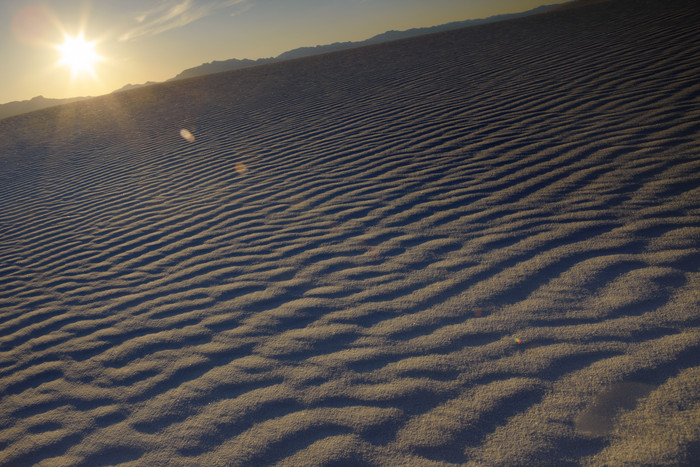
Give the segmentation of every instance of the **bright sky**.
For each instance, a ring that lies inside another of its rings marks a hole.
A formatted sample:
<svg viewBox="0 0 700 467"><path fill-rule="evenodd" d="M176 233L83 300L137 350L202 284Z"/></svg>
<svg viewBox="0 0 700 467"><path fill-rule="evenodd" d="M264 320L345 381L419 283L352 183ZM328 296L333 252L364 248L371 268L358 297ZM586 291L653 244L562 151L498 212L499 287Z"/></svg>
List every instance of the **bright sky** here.
<svg viewBox="0 0 700 467"><path fill-rule="evenodd" d="M4 23L0 29L0 61L3 65L0 77L0 103L29 99L38 95L55 98L106 94L129 83L167 80L185 69L215 60L270 57L295 48L348 41L360 41L386 31L432 26L459 20L482 18L498 14L524 11L547 3L559 3L563 0L212 0L0 0L0 20Z"/></svg>

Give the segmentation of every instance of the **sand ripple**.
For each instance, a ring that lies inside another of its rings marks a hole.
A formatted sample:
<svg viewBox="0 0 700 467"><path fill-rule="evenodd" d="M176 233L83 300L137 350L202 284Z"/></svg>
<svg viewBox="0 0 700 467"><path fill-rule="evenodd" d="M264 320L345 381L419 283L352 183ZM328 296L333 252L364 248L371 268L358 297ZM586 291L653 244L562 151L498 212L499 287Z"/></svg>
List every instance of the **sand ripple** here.
<svg viewBox="0 0 700 467"><path fill-rule="evenodd" d="M133 462L140 465L373 464L416 465L475 463L479 465L652 464L690 463L700 452L700 66L700 3L686 0L619 1L136 90L0 121L0 416L0 464L99 465Z"/></svg>

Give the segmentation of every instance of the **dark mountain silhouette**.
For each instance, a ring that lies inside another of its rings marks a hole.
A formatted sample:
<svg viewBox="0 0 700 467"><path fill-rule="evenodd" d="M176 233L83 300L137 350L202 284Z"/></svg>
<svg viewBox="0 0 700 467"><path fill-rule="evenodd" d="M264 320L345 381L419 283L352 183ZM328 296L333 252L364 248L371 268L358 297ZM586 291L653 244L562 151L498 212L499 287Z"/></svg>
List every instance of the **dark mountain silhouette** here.
<svg viewBox="0 0 700 467"><path fill-rule="evenodd" d="M458 21L432 27L416 28L403 31L388 31L363 41L349 42L337 42L332 44L298 48L285 52L274 58L261 58L256 60L244 59L233 59L209 62L183 71L168 81L190 78L220 72L234 70L267 63L292 59L336 51L416 36L456 29L487 23L501 21L541 13L556 7L561 4L545 5L524 12L491 16L487 18Z"/></svg>
<svg viewBox="0 0 700 467"><path fill-rule="evenodd" d="M148 82L141 84L132 84L130 83L117 90L113 91L113 93L116 93L125 91L133 89L151 85L153 84L157 84L157 82L149 81Z"/></svg>
<svg viewBox="0 0 700 467"><path fill-rule="evenodd" d="M19 101L15 101L0 105L0 119L45 108L86 99L90 97L79 97L59 99L47 98L40 95L29 100Z"/></svg>

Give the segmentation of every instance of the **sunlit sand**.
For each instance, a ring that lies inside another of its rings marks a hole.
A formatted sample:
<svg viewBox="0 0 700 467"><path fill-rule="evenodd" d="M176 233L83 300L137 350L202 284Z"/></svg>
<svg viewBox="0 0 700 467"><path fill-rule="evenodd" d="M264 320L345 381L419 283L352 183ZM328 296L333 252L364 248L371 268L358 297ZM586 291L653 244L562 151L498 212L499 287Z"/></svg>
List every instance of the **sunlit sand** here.
<svg viewBox="0 0 700 467"><path fill-rule="evenodd" d="M5 465L453 465L692 465L700 454L700 13L698 1L618 1L133 90L0 120L0 464Z"/></svg>

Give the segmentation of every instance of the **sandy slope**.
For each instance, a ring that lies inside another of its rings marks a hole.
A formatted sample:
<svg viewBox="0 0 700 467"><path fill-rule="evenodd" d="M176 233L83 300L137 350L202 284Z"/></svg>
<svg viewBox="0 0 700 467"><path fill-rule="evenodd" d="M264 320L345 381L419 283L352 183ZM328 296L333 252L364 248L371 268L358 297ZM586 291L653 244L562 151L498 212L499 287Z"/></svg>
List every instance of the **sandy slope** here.
<svg viewBox="0 0 700 467"><path fill-rule="evenodd" d="M0 121L0 462L5 465L98 465L130 462L140 465L374 464L413 465L463 463L479 465L690 464L700 453L700 3L695 0L621 1L142 89Z"/></svg>

